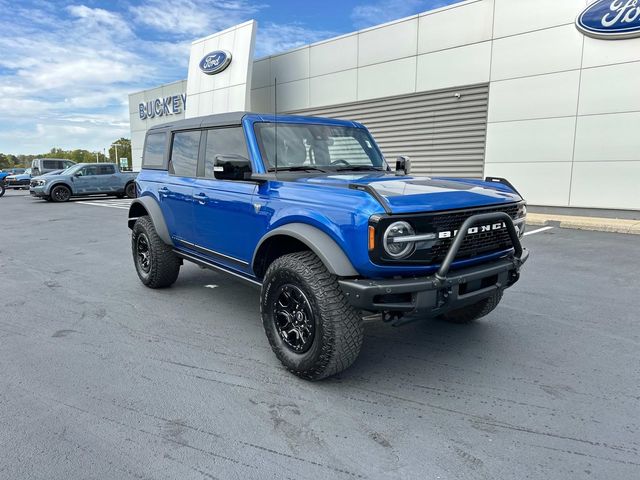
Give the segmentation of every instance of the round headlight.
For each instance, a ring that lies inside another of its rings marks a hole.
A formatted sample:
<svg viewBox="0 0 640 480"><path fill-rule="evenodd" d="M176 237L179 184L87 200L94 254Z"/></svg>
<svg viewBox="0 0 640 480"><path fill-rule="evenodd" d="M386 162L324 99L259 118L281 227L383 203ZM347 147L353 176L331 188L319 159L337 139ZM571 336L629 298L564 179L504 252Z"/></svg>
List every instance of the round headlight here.
<svg viewBox="0 0 640 480"><path fill-rule="evenodd" d="M527 213L527 209L526 204L525 205L524 203L520 205L518 209L518 218L525 217L526 217Z"/></svg>
<svg viewBox="0 0 640 480"><path fill-rule="evenodd" d="M406 257L413 253L415 246L415 242L399 242L395 240L398 237L410 236L415 234L413 227L408 222L402 221L398 221L391 224L386 230L384 234L383 243L385 252L391 257L395 259L401 259Z"/></svg>

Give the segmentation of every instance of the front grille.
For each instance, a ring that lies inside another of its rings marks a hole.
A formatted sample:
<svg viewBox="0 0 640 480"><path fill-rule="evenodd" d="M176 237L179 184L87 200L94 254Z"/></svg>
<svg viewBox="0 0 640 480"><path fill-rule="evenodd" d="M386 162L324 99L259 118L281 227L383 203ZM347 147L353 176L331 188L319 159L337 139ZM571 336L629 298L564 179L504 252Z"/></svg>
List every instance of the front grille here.
<svg viewBox="0 0 640 480"><path fill-rule="evenodd" d="M504 250L513 246L507 229L503 228L498 230L467 235L464 240L456 256L456 260L467 259L481 254ZM506 207L470 211L440 215L433 218L433 224L436 232L449 231L458 230L464 221L472 215L497 212L506 212L514 221L517 217L518 205L514 205ZM449 248L453 242L453 237L439 240L431 249L428 250L432 261L438 263L443 260Z"/></svg>
<svg viewBox="0 0 640 480"><path fill-rule="evenodd" d="M453 232L459 230L463 222L471 216L485 213L502 212L506 213L514 220L518 217L519 204L510 204L502 206L482 208L427 214L419 214L404 216L400 219L408 221L413 225L416 234L427 233ZM462 260L485 254L493 253L511 248L512 244L507 228L466 235L455 259ZM413 255L406 259L396 260L387 257L383 249L381 248L372 253L372 259L378 263L415 265L416 264L428 265L442 263L455 237L440 238L420 244ZM384 232L390 223L401 218L391 216L383 219L377 229L379 233ZM376 241L376 245L382 245L382 236Z"/></svg>

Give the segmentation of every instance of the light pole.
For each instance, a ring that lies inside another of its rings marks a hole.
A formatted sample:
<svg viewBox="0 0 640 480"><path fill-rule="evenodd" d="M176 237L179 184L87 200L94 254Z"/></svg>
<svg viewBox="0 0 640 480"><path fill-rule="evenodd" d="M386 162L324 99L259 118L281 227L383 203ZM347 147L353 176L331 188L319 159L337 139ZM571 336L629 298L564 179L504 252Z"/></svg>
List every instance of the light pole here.
<svg viewBox="0 0 640 480"><path fill-rule="evenodd" d="M118 153L118 146L122 147L126 147L126 145L123 145L116 142L110 145L115 147L115 163L118 164L119 169L120 167Z"/></svg>

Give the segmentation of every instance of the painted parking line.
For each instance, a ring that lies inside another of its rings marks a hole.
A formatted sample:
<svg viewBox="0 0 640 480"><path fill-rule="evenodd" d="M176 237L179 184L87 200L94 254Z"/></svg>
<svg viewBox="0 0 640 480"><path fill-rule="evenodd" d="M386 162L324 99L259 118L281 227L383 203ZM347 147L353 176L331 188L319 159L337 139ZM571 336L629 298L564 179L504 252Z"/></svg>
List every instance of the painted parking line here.
<svg viewBox="0 0 640 480"><path fill-rule="evenodd" d="M526 231L524 234L524 236L530 235L543 232L555 228L552 226L547 226L534 230L530 231Z"/></svg>
<svg viewBox="0 0 640 480"><path fill-rule="evenodd" d="M73 202L77 204L96 206L101 207L121 209L129 209L132 200L99 200L97 201L79 201Z"/></svg>

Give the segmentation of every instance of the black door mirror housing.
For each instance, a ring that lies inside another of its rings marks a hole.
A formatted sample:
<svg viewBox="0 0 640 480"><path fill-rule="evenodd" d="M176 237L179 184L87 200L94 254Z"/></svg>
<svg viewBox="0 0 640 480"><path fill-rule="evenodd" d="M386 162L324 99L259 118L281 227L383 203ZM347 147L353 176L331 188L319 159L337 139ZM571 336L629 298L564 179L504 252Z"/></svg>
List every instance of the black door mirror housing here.
<svg viewBox="0 0 640 480"><path fill-rule="evenodd" d="M411 162L409 156L399 156L396 161L396 165L395 174L398 176L409 175L411 170Z"/></svg>
<svg viewBox="0 0 640 480"><path fill-rule="evenodd" d="M245 180L248 173L251 174L251 165L250 160L243 156L230 154L231 155L215 155L215 163L213 167L213 175L216 179L223 180Z"/></svg>

